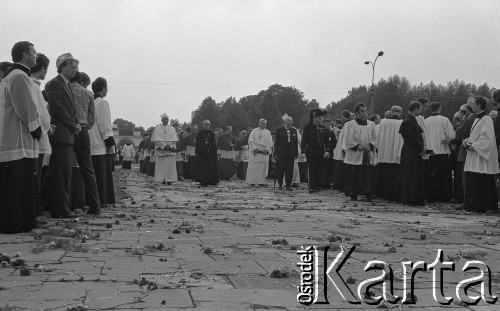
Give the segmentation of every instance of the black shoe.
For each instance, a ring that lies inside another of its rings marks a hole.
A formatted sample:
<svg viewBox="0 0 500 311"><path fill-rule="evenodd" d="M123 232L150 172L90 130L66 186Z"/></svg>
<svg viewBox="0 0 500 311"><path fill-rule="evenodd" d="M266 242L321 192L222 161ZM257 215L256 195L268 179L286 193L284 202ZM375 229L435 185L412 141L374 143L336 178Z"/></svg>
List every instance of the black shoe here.
<svg viewBox="0 0 500 311"><path fill-rule="evenodd" d="M286 187L286 191L292 191L294 190L290 187Z"/></svg>
<svg viewBox="0 0 500 311"><path fill-rule="evenodd" d="M205 183L200 183L200 186L203 187L207 187L207 184Z"/></svg>
<svg viewBox="0 0 500 311"><path fill-rule="evenodd" d="M293 183L291 187L294 188L299 188L299 184L295 183L294 184Z"/></svg>
<svg viewBox="0 0 500 311"><path fill-rule="evenodd" d="M259 184L260 187L265 187L267 185L265 184Z"/></svg>
<svg viewBox="0 0 500 311"><path fill-rule="evenodd" d="M312 193L316 193L320 192L316 189L310 189L309 191L310 195Z"/></svg>
<svg viewBox="0 0 500 311"><path fill-rule="evenodd" d="M172 182L167 182L166 185L172 185Z"/></svg>
<svg viewBox="0 0 500 311"><path fill-rule="evenodd" d="M284 187L280 186L279 185L278 190L283 190L283 188Z"/></svg>
<svg viewBox="0 0 500 311"><path fill-rule="evenodd" d="M164 180L161 184L166 185L167 184Z"/></svg>
<svg viewBox="0 0 500 311"><path fill-rule="evenodd" d="M357 195L352 195L351 193L350 197L351 201L357 201L358 200Z"/></svg>

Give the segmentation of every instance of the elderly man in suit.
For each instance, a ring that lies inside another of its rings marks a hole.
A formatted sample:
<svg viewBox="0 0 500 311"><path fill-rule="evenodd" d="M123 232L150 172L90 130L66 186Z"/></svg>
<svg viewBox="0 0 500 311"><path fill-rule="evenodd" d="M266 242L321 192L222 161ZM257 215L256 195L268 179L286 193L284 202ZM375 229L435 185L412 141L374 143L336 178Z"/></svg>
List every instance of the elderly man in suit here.
<svg viewBox="0 0 500 311"><path fill-rule="evenodd" d="M282 117L284 125L283 127L278 128L274 145L274 158L277 163L277 177L280 191L282 189L283 177L285 177L286 191L292 191L292 185L294 165L294 160L299 156L298 147L298 139L299 135L297 129L292 126L293 122L292 118L286 114Z"/></svg>
<svg viewBox="0 0 500 311"><path fill-rule="evenodd" d="M74 136L79 133L81 128L75 114L75 105L73 95L68 83L78 70L78 60L74 59L70 53L65 53L57 58L56 64L58 75L46 84L47 99L52 122L56 127L54 135L49 138L52 146L52 153L46 178L43 180L50 185L46 185L49 192L48 200L51 216L55 218L75 218L76 214L71 211L70 196L71 190L72 156L74 140Z"/></svg>

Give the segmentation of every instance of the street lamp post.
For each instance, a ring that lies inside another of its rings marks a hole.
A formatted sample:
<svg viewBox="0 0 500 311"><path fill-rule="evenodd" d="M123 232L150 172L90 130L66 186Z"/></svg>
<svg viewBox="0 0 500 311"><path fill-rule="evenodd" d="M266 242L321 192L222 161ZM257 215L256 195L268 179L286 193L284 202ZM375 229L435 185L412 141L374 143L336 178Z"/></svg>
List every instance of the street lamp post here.
<svg viewBox="0 0 500 311"><path fill-rule="evenodd" d="M363 63L367 65L371 64L372 68L372 81L370 91L369 90L370 96L370 107L369 111L371 116L373 114L374 96L374 75L376 62L378 58L378 57L383 56L384 52L382 51L380 51L374 61L366 61Z"/></svg>

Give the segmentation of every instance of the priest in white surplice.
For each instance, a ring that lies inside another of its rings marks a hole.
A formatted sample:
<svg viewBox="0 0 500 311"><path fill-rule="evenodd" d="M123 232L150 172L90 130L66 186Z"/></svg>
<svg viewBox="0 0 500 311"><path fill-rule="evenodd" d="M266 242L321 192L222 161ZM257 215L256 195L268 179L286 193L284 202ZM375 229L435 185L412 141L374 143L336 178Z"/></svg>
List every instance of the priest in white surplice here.
<svg viewBox="0 0 500 311"><path fill-rule="evenodd" d="M468 105L476 115L469 137L464 140L462 144L467 152L466 160L464 168L466 175L466 189L464 206L467 210L477 212L496 211L498 208L498 197L495 178L499 172L498 156L493 121L486 113L487 99L480 96L475 96L473 101L468 102Z"/></svg>
<svg viewBox="0 0 500 311"><path fill-rule="evenodd" d="M268 175L269 163L269 155L272 151L273 143L271 132L266 129L267 121L264 119L259 119L259 127L252 130L248 140L249 148L249 160L246 178L246 183L253 185L257 184L263 186L265 185L266 177Z"/></svg>
<svg viewBox="0 0 500 311"><path fill-rule="evenodd" d="M178 140L177 130L169 124L169 117L165 114L161 114L161 120L162 124L159 124L155 129L152 138L152 142L155 144L156 154L157 155L155 168L154 181L169 185L173 182L178 180L176 165L176 144Z"/></svg>
<svg viewBox="0 0 500 311"><path fill-rule="evenodd" d="M358 195L365 195L367 200L371 200L370 195L372 191L371 176L371 167L373 160L376 140L375 126L374 122L367 120L367 107L363 104L358 104L355 108L356 118L350 121L345 124L345 131L342 144L342 148L346 151L344 159L345 171L345 192L346 196L350 196L352 200L357 200Z"/></svg>
<svg viewBox="0 0 500 311"><path fill-rule="evenodd" d="M428 161L428 165L430 172L429 181L426 188L426 196L428 201L433 202L447 202L451 200L452 196L452 180L450 162L451 149L449 145L451 140L455 138L455 131L452 124L448 118L441 115L441 104L433 101L430 105L432 115L425 119L425 125L427 132L427 150L432 150L432 154Z"/></svg>
<svg viewBox="0 0 500 311"><path fill-rule="evenodd" d="M401 117L402 109L400 106L393 106L391 109L391 117L382 120L379 126L376 145L378 149L377 179L376 194L380 197L390 201L394 201L394 191L396 187L400 168L400 152L403 142L402 136L399 132L402 121Z"/></svg>

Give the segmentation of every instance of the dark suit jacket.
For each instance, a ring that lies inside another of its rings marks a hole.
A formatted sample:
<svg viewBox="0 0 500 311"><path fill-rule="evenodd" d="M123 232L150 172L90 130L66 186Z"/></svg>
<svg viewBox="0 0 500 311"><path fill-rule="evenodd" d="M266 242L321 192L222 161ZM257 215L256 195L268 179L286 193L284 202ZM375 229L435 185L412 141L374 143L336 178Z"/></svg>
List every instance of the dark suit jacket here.
<svg viewBox="0 0 500 311"><path fill-rule="evenodd" d="M47 83L45 90L46 90L48 104L48 108L51 118L51 123L57 126L53 135L49 137L51 143L68 143L73 144L74 140L74 134L78 121L75 117L75 106L73 96L60 74Z"/></svg>
<svg viewBox="0 0 500 311"><path fill-rule="evenodd" d="M290 144L288 141L288 136L286 128L284 126L277 129L274 148L274 156L280 159L290 158L295 159L298 155L298 133L296 128L292 127L289 128L290 132Z"/></svg>
<svg viewBox="0 0 500 311"><path fill-rule="evenodd" d="M305 126L302 136L301 146L302 152L312 155L323 155L324 152L331 152L331 148L330 143L327 136L327 131L329 131L326 127L321 124L316 126L314 123L310 123Z"/></svg>
<svg viewBox="0 0 500 311"><path fill-rule="evenodd" d="M466 158L466 151L461 144L463 140L469 137L472 126L474 121L476 117L476 113L471 113L462 123L462 124L457 127L456 132L455 139L451 140L451 144L455 144L459 146L459 150L458 161L463 162L465 162Z"/></svg>

